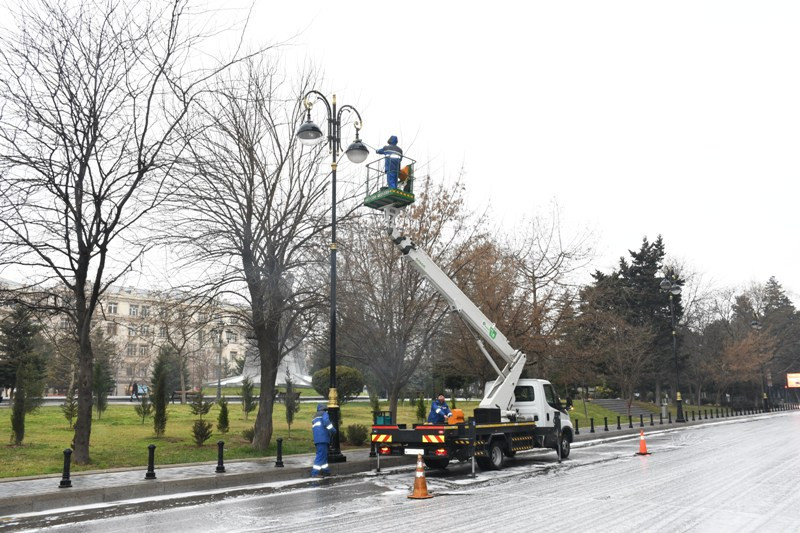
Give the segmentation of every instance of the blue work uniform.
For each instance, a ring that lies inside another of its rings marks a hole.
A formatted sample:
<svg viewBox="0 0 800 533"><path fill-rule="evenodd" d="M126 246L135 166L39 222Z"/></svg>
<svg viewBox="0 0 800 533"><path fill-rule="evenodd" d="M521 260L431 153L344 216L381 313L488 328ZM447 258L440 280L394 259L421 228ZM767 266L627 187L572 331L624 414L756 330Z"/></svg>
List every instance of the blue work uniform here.
<svg viewBox="0 0 800 533"><path fill-rule="evenodd" d="M325 404L322 403L317 405L317 411L316 415L312 420L312 430L313 438L316 449L316 454L311 472L312 477L322 474L326 475L330 474L328 462L328 448L332 435L337 432L327 413Z"/></svg>
<svg viewBox="0 0 800 533"><path fill-rule="evenodd" d="M397 137L393 135L389 139L387 145L380 149L376 150L377 154L385 156L385 171L387 178L388 187L393 188L397 188L398 180L398 175L400 170L403 151L397 145Z"/></svg>
<svg viewBox="0 0 800 533"><path fill-rule="evenodd" d="M445 401L440 403L438 399L435 399L431 405L431 409L430 413L428 417L428 422L435 424L444 424L448 418L452 413Z"/></svg>

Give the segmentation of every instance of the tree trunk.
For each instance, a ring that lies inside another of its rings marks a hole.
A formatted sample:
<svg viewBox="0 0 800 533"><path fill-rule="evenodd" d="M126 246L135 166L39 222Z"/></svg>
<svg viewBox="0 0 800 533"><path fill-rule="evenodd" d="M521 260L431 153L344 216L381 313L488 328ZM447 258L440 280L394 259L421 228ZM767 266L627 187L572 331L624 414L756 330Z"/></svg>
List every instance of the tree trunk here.
<svg viewBox="0 0 800 533"><path fill-rule="evenodd" d="M89 452L92 418L92 403L93 355L90 339L90 319L82 309L79 300L78 311L78 329L79 333L78 390L77 420L74 427L73 450L72 460L77 464L90 464L90 456Z"/></svg>
<svg viewBox="0 0 800 533"><path fill-rule="evenodd" d="M183 369L183 366L181 366L180 373L180 379L181 399L181 403L182 405L186 404L186 388L185 377Z"/></svg>
<svg viewBox="0 0 800 533"><path fill-rule="evenodd" d="M261 363L261 384L259 400L259 407L255 422L255 431L252 445L255 450L266 451L270 443L273 430L273 423L272 418L274 407L273 401L278 368L280 361L279 332L278 325L279 317L262 326L255 328Z"/></svg>
<svg viewBox="0 0 800 533"><path fill-rule="evenodd" d="M656 405L659 406L661 405L661 394L662 396L661 389L661 385L660 380L657 379L655 385L655 397Z"/></svg>
<svg viewBox="0 0 800 533"><path fill-rule="evenodd" d="M391 388L388 395L389 407L392 419L397 424L397 416L398 398L399 394L397 390Z"/></svg>

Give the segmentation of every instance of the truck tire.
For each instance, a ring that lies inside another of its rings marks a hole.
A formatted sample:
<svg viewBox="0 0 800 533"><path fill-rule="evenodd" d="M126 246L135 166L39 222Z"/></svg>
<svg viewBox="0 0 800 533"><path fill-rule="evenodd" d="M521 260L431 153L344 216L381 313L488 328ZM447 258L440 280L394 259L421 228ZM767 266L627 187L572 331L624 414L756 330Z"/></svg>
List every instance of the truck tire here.
<svg viewBox="0 0 800 533"><path fill-rule="evenodd" d="M478 463L482 470L498 470L502 469L505 461L504 447L500 439L494 439L489 446L487 457L482 461Z"/></svg>
<svg viewBox="0 0 800 533"><path fill-rule="evenodd" d="M432 458L424 457L423 459L426 466L431 469L445 469L448 465L451 459L447 458Z"/></svg>
<svg viewBox="0 0 800 533"><path fill-rule="evenodd" d="M561 436L560 442L561 448L561 460L568 458L570 451L570 440L571 442L570 436L567 432L563 432Z"/></svg>

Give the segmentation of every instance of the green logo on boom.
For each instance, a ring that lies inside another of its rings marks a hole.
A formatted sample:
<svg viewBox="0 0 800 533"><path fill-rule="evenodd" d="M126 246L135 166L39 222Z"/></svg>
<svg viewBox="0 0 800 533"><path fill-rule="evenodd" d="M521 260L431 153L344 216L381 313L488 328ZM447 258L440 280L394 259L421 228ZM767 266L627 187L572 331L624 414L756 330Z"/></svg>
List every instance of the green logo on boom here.
<svg viewBox="0 0 800 533"><path fill-rule="evenodd" d="M489 335L492 339L496 338L497 332L493 327L490 327L489 330Z"/></svg>

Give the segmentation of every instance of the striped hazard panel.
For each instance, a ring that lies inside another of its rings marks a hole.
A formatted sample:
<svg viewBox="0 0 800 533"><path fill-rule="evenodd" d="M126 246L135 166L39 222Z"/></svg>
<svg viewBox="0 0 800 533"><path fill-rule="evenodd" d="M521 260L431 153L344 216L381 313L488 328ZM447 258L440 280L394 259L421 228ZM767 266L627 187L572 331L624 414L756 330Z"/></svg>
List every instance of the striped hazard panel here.
<svg viewBox="0 0 800 533"><path fill-rule="evenodd" d="M374 434L371 436L372 442L386 443L391 442L392 442L392 435L384 434Z"/></svg>
<svg viewBox="0 0 800 533"><path fill-rule="evenodd" d="M445 439L444 435L422 435L422 441L425 443L444 443Z"/></svg>

